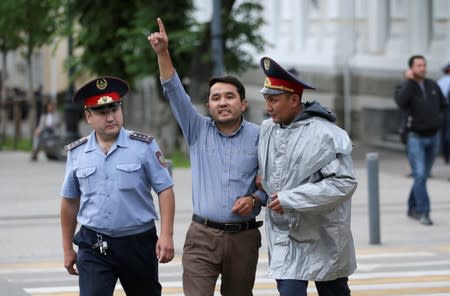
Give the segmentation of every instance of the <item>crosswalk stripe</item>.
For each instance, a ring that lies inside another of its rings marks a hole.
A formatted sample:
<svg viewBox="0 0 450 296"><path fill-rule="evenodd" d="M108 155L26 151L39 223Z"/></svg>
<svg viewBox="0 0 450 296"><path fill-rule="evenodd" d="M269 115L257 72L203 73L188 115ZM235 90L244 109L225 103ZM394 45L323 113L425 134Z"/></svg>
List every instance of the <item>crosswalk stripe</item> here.
<svg viewBox="0 0 450 296"><path fill-rule="evenodd" d="M359 279L350 279L349 282L352 291L357 291L376 290L376 291L401 289L412 288L422 289L426 288L441 289L441 292L450 290L450 272L448 272L444 275L438 276L431 276L425 277L421 276L413 277L389 277L381 278ZM25 289L27 293L34 295L38 295L42 296L48 294L55 296L65 292L78 292L78 286L71 286L69 287L54 287L32 288ZM182 281L170 281L166 282L162 282L164 292L170 294L182 292ZM276 287L275 281L271 279L256 279L255 284L255 290L266 289L275 289ZM119 293L122 289L119 283L116 288ZM316 291L313 288L311 292ZM313 282L310 286L314 286ZM218 283L220 286L220 281Z"/></svg>
<svg viewBox="0 0 450 296"><path fill-rule="evenodd" d="M450 260L448 256L450 251L446 249L429 248L425 250L415 250L395 249L379 252L365 251L357 254L358 270L349 277L349 283L353 296L393 296L398 295L431 296L439 296L450 295ZM75 296L79 293L75 277L68 275L66 270L61 266L61 262L39 262L35 263L6 263L0 264L0 276L7 277L9 281L23 287L26 292L33 296ZM163 287L163 294L173 296L183 296L182 282L180 278L181 264L179 256L172 263L159 265L161 283ZM275 280L268 278L268 257L263 253L260 257L258 264L254 289L254 296L278 295ZM309 282L308 295L318 295L313 282ZM123 289L118 282L114 296L125 296ZM214 295L220 295L220 278Z"/></svg>

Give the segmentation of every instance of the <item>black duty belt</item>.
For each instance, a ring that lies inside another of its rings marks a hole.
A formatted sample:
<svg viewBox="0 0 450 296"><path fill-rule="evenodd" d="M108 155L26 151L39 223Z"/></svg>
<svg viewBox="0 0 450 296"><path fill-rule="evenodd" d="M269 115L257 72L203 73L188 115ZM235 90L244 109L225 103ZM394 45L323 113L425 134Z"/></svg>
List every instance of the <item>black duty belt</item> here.
<svg viewBox="0 0 450 296"><path fill-rule="evenodd" d="M212 228L222 230L226 232L238 232L247 230L251 229L255 229L260 227L263 225L263 221L257 221L254 219L250 220L246 222L236 223L222 223L213 221L195 214L193 214L192 220L195 222L199 223Z"/></svg>

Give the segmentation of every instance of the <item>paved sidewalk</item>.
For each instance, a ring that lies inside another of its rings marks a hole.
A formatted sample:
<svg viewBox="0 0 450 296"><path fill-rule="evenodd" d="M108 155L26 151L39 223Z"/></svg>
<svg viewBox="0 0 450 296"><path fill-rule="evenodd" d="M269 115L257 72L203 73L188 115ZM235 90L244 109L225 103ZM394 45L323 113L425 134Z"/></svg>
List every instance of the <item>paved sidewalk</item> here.
<svg viewBox="0 0 450 296"><path fill-rule="evenodd" d="M406 156L401 152L389 151L355 144L353 156L359 184L353 200L352 225L357 252L364 253L382 249L386 250L408 248L443 248L450 251L450 181L450 166L444 164L441 158L437 159L428 187L431 199L433 226L424 226L406 217L406 200L413 180L407 177L409 170ZM19 263L51 260L55 261L62 260L62 254L59 229L49 226L59 219L59 191L64 172L64 163L47 161L42 153L38 162L30 162L30 155L25 153L0 151L0 200L2 204L0 210L0 263ZM173 174L175 182L176 206L175 244L177 257L181 254L185 234L192 214L191 195L191 176L190 169L174 169ZM369 152L377 152L379 157L380 244L370 244L369 237L367 161L366 157ZM22 291L12 292L15 287L0 279L0 291L10 290L9 295L27 295ZM36 218L40 221L52 221L48 227L33 231L33 222ZM263 234L262 256L267 256L267 250ZM31 227L16 227L18 223Z"/></svg>

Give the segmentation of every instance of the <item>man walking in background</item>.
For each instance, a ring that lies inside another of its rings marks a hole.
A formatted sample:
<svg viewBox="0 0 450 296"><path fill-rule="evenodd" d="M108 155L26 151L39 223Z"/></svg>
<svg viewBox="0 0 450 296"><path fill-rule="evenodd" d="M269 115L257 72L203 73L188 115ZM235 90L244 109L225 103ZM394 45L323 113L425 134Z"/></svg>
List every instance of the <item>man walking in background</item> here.
<svg viewBox="0 0 450 296"><path fill-rule="evenodd" d="M418 219L421 224L426 225L432 225L433 223L430 217L430 200L427 188L427 180L430 174L435 159L439 152L440 148L439 130L442 128L444 113L448 106L448 104L437 83L430 79L426 78L426 61L423 55L414 55L409 58L408 63L409 68L405 72L405 79L395 95L395 100L404 114L408 115L408 131L406 140L408 159L412 170L413 180L413 184L409 194L407 215L414 219Z"/></svg>

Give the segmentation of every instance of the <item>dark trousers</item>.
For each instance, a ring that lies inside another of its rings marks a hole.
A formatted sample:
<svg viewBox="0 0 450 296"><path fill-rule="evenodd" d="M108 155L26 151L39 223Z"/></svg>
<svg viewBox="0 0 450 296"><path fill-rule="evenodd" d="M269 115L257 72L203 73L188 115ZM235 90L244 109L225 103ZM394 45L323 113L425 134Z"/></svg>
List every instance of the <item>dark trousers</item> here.
<svg viewBox="0 0 450 296"><path fill-rule="evenodd" d="M350 290L348 286L348 279L349 278L345 277L330 281L315 281L315 285L318 292L319 296L350 296ZM306 296L307 294L308 281L298 280L277 280L277 286L280 296Z"/></svg>
<svg viewBox="0 0 450 296"><path fill-rule="evenodd" d="M108 247L106 255L100 253L99 249L93 249L92 247L97 241L97 233L82 226L80 230L74 237L74 242L78 247L78 252L76 265L79 273L79 278L80 296L112 296L118 278L127 296L161 296L161 286L158 280L158 262L156 256L155 248L157 240L157 236L155 227L148 231L140 234L117 238L102 235L104 241L107 241Z"/></svg>

